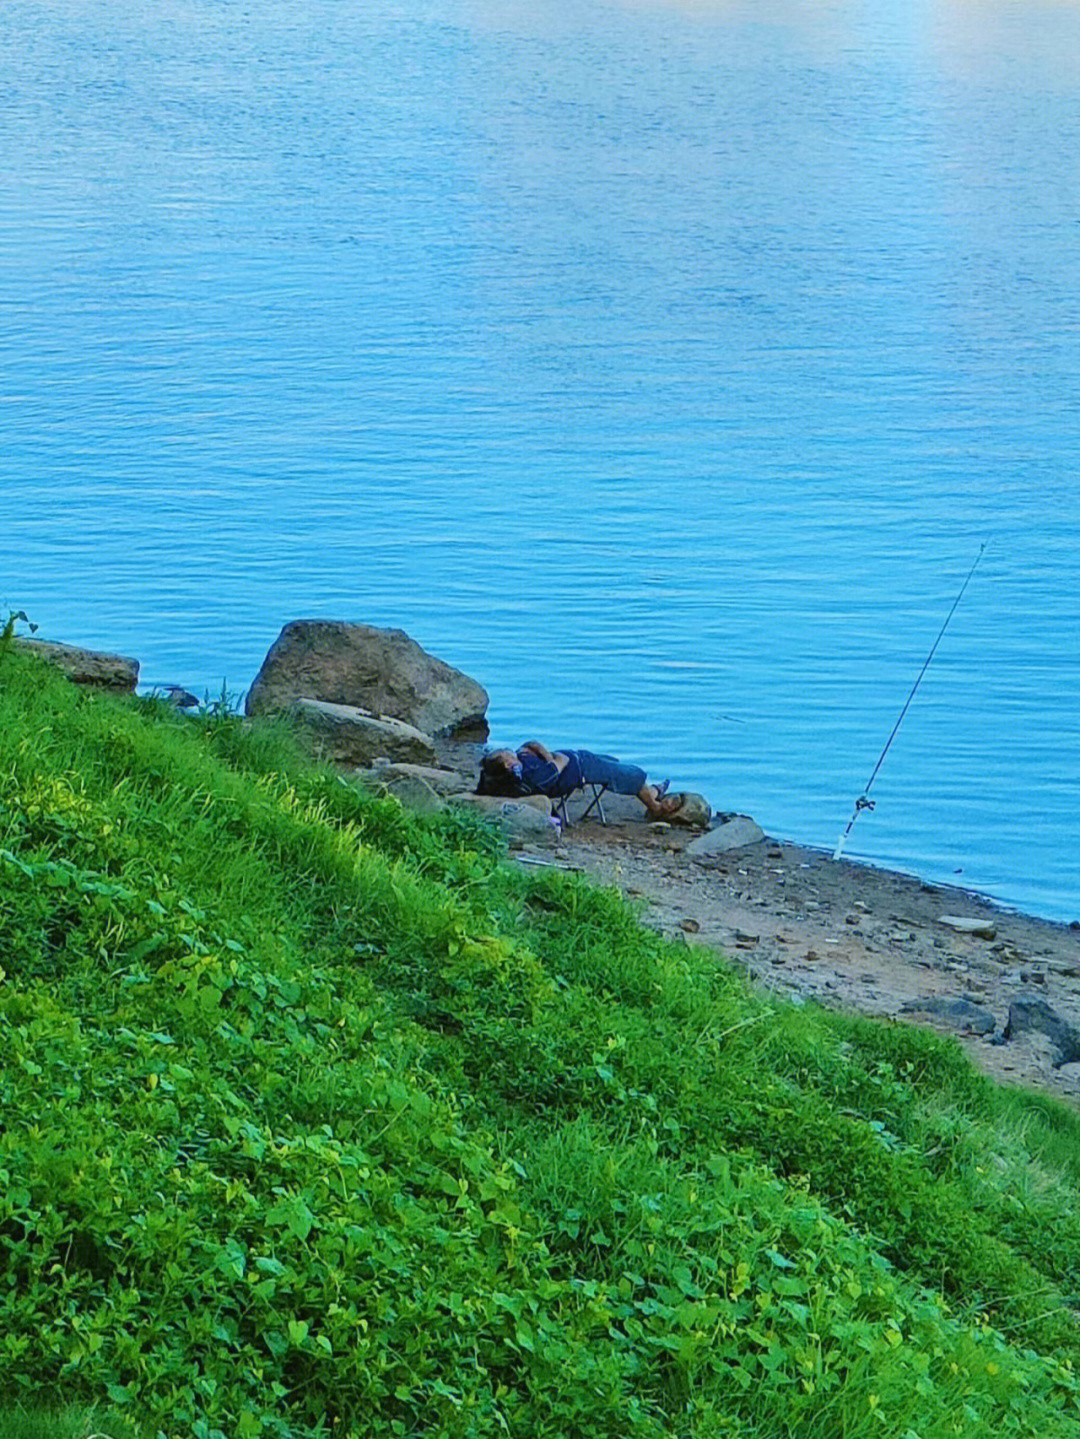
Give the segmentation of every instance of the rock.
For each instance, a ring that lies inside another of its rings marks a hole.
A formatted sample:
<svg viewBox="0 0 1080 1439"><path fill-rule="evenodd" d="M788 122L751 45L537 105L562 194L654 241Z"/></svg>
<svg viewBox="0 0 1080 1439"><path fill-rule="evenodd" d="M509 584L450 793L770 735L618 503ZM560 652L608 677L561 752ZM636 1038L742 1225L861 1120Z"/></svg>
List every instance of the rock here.
<svg viewBox="0 0 1080 1439"><path fill-rule="evenodd" d="M368 764L378 756L385 756L392 760L428 765L436 756L430 737L397 719L376 717L362 708L325 702L301 696L290 707L289 714L300 723L301 732L307 734L318 757L331 763L352 766Z"/></svg>
<svg viewBox="0 0 1080 1439"><path fill-rule="evenodd" d="M192 711L200 708L200 702L197 696L180 686L174 685L155 686L151 697L160 699L181 711Z"/></svg>
<svg viewBox="0 0 1080 1439"><path fill-rule="evenodd" d="M706 829L711 818L711 808L703 796L692 792L683 792L677 796L680 802L678 808L666 815L667 820L674 824L686 827Z"/></svg>
<svg viewBox="0 0 1080 1439"><path fill-rule="evenodd" d="M361 775L370 774L374 776L374 786L379 792L394 797L404 806L419 813L432 813L445 808L445 801L434 788L417 774L385 777L389 774L389 768L379 771L359 771Z"/></svg>
<svg viewBox="0 0 1080 1439"><path fill-rule="evenodd" d="M608 791L602 795L602 805L606 823L610 825L639 824L649 819L640 802L635 796L621 795ZM581 822L593 796L590 788L583 791L576 791L567 798L566 810L568 826L575 826ZM601 823L598 810L594 807L585 824ZM649 821L653 829L658 829L657 822Z"/></svg>
<svg viewBox="0 0 1080 1439"><path fill-rule="evenodd" d="M1043 999L1022 995L1010 1004L1008 1020L1003 1033L1006 1042L1028 1034L1045 1035L1055 1046L1057 1057L1054 1061L1054 1068L1080 1060L1080 1034Z"/></svg>
<svg viewBox="0 0 1080 1439"><path fill-rule="evenodd" d="M468 792L471 787L459 771L411 763L386 763L376 766L373 776L362 770L358 777L371 780L392 789L404 782L415 780L421 781L431 789L434 794L443 798Z"/></svg>
<svg viewBox="0 0 1080 1439"><path fill-rule="evenodd" d="M921 1014L947 1023L961 1032L982 1035L992 1034L996 1026L995 1018L988 1010L965 998L947 998L936 996L929 996L908 1001L901 1006L901 1014Z"/></svg>
<svg viewBox="0 0 1080 1439"><path fill-rule="evenodd" d="M525 796L516 799L468 794L454 795L449 802L478 810L496 822L505 834L511 847L516 848L526 843L554 843L560 838L560 828L550 814L550 802L545 796Z"/></svg>
<svg viewBox="0 0 1080 1439"><path fill-rule="evenodd" d="M328 620L297 620L286 624L267 656L247 696L246 712L249 716L285 709L302 697L364 709L377 716L398 719L431 736L473 731L486 736L487 693L478 683L425 651L403 631Z"/></svg>
<svg viewBox="0 0 1080 1439"><path fill-rule="evenodd" d="M764 832L750 817L737 815L695 839L687 846L685 852L696 860L705 860L714 855L760 843L765 839Z"/></svg>
<svg viewBox="0 0 1080 1439"><path fill-rule="evenodd" d="M93 651L65 644L18 637L14 642L19 648L35 655L59 669L74 683L123 693L134 692L138 680L139 664L137 660L111 653Z"/></svg>
<svg viewBox="0 0 1080 1439"><path fill-rule="evenodd" d="M528 795L517 797L512 800L498 796L485 796L468 792L453 796L453 803L466 805L486 813L493 813L500 810L508 804L524 807L543 817L547 821L551 816L551 799L542 795Z"/></svg>
<svg viewBox="0 0 1080 1439"><path fill-rule="evenodd" d="M984 919L949 915L943 915L938 917L938 923L945 925L955 931L972 935L976 937L992 940L996 937L996 927L993 921Z"/></svg>

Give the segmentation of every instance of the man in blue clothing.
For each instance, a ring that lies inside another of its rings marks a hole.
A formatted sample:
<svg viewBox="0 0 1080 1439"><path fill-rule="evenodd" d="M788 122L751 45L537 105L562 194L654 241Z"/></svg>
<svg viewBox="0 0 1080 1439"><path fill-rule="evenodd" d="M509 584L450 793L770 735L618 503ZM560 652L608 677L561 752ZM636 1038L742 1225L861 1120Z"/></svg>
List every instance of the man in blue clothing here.
<svg viewBox="0 0 1080 1439"><path fill-rule="evenodd" d="M664 818L678 808L678 796L667 797L668 782L658 785L648 783L645 771L639 767L621 762L617 758L580 749L551 751L539 741L532 740L522 745L518 750L502 749L494 751L482 759L477 793L515 797L537 793L555 799L567 796L583 784L606 785L613 793L637 796L652 819Z"/></svg>

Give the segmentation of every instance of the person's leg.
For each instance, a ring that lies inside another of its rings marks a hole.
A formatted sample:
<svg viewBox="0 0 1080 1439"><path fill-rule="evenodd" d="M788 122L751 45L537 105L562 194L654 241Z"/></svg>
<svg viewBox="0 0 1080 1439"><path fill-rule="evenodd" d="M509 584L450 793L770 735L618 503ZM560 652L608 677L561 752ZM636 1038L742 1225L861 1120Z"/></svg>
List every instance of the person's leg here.
<svg viewBox="0 0 1080 1439"><path fill-rule="evenodd" d="M648 783L637 793L637 797L645 807L650 817L656 819L665 818L679 808L681 796L667 794L665 789Z"/></svg>
<svg viewBox="0 0 1080 1439"><path fill-rule="evenodd" d="M605 785L614 793L637 796L652 818L660 818L668 813L669 809L658 787L648 783L646 773L641 767L621 762L613 756L578 750L577 754L584 782L592 784Z"/></svg>
<svg viewBox="0 0 1080 1439"><path fill-rule="evenodd" d="M646 783L646 772L638 766L623 763L613 756L578 749L577 753L583 781L590 784L605 785L614 793L629 795L637 795Z"/></svg>

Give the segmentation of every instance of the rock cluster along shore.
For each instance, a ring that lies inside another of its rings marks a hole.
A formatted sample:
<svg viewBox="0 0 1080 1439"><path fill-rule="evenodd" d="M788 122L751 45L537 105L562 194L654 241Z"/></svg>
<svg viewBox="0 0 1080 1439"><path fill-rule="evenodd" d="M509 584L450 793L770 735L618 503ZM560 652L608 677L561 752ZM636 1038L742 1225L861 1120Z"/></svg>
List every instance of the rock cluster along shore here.
<svg viewBox="0 0 1080 1439"><path fill-rule="evenodd" d="M314 754L417 809L430 810L452 802L480 809L498 822L513 844L555 840L559 827L551 823L551 803L542 796L512 799L473 795L480 746L487 736L488 693L478 682L429 653L403 631L335 620L299 619L286 624L265 659L246 697L247 717L287 716ZM135 659L21 638L18 642L59 667L75 682L129 692L136 688L140 666ZM702 828L709 824L710 808L700 796L688 796L681 817L684 824ZM722 849L754 840L736 826L715 842ZM164 696L182 708L192 708L193 695L177 686L168 686ZM627 802L616 796L604 799L620 818L628 818Z"/></svg>
<svg viewBox="0 0 1080 1439"><path fill-rule="evenodd" d="M514 843L554 841L556 828L550 823L550 803L542 799L505 800L472 795L479 745L487 736L488 694L479 683L427 652L403 631L330 620L296 620L286 625L267 655L246 699L247 716L288 715L318 757L363 777L366 783L420 811L432 811L448 803L468 805L492 813Z"/></svg>

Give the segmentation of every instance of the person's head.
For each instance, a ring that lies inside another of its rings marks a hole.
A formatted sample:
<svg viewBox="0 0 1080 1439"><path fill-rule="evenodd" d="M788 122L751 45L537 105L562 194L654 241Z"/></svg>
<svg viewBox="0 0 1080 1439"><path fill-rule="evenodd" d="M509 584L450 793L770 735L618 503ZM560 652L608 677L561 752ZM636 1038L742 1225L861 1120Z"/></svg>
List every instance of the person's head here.
<svg viewBox="0 0 1080 1439"><path fill-rule="evenodd" d="M515 751L507 749L499 749L486 754L481 761L479 777L476 793L496 796L517 797L523 793L522 766Z"/></svg>

